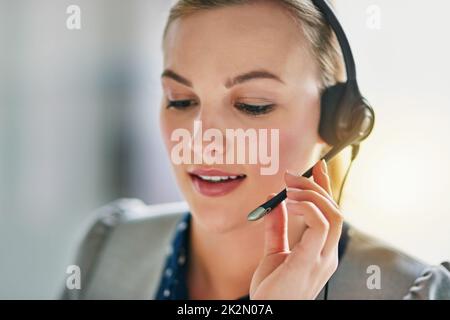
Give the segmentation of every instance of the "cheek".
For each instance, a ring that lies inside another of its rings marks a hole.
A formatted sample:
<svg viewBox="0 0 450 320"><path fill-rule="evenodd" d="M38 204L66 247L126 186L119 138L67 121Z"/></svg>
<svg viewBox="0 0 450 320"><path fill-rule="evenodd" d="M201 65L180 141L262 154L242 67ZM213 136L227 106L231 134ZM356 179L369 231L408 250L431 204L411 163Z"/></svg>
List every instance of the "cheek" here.
<svg viewBox="0 0 450 320"><path fill-rule="evenodd" d="M160 114L160 125L161 135L163 139L167 151L171 150L172 148L176 143L176 142L171 140L172 133L177 129L182 128L183 128L182 124L177 122L180 122L175 118L170 116L170 115L166 110L162 110Z"/></svg>
<svg viewBox="0 0 450 320"><path fill-rule="evenodd" d="M313 156L313 149L315 148L319 138L318 135L318 121L315 119L310 119L310 121L303 121L302 123L298 123L280 130L280 171L291 170L299 171L304 169L310 164L311 158Z"/></svg>
<svg viewBox="0 0 450 320"><path fill-rule="evenodd" d="M173 131L173 130L168 124L166 121L161 121L160 128L161 126L161 133L166 150L170 150L172 146L171 135Z"/></svg>
<svg viewBox="0 0 450 320"><path fill-rule="evenodd" d="M160 107L159 119L160 129L161 135L165 144L167 145L167 141L170 140L170 136L169 129L170 131L169 124L170 124L169 120L165 111L164 103L162 103Z"/></svg>
<svg viewBox="0 0 450 320"><path fill-rule="evenodd" d="M162 110L160 116L160 128L161 134L171 166L174 171L176 179L178 180L178 184L182 186L186 183L185 177L183 175L184 169L184 165L175 164L172 162L171 153L175 145L180 142L171 139L173 132L177 129L183 128L183 123L179 123L180 121L170 115L166 110Z"/></svg>
<svg viewBox="0 0 450 320"><path fill-rule="evenodd" d="M248 166L247 170L252 178L252 185L256 197L261 197L261 195L266 195L272 192L277 192L284 187L284 172L287 170L297 172L305 171L309 166L315 154L313 152L317 139L314 129L306 127L298 128L293 125L292 129L286 128L280 129L279 134L279 147L277 155L271 155L272 161L274 161L274 157L278 156L278 170L273 175L262 175L260 170L262 165L254 166Z"/></svg>

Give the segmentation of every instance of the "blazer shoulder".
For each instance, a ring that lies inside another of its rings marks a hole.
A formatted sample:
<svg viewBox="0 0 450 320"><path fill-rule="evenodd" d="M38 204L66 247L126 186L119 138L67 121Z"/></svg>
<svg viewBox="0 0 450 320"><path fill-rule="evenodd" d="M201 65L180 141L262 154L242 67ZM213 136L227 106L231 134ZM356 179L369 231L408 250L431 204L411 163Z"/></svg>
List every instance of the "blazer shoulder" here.
<svg viewBox="0 0 450 320"><path fill-rule="evenodd" d="M425 271L428 266L426 263L403 252L390 245L355 228L350 226L348 232L348 238L346 250L330 283L335 289L330 289L330 296L337 299L403 299L416 279Z"/></svg>
<svg viewBox="0 0 450 320"><path fill-rule="evenodd" d="M149 205L137 199L118 199L94 211L87 222L87 226L82 234L74 260L74 265L78 266L81 271L80 281L82 285L82 289L68 289L66 285L60 298L65 299L102 298L107 296L107 282L104 276L111 277L119 270L119 263L126 269L134 264L143 263L151 261L154 271L158 271L159 266L163 261L166 250L169 245L172 234L179 219L189 211L187 204L183 202ZM124 285L125 280L118 275L117 279L119 287ZM138 274L133 274L127 277L131 285L133 278L137 279ZM148 273L152 272L150 267ZM114 262L114 266L109 265Z"/></svg>
<svg viewBox="0 0 450 320"><path fill-rule="evenodd" d="M93 215L95 220L111 226L122 224L145 222L160 223L167 221L175 220L190 210L185 202L176 202L150 205L146 205L143 201L136 199L123 198L114 201L95 211Z"/></svg>

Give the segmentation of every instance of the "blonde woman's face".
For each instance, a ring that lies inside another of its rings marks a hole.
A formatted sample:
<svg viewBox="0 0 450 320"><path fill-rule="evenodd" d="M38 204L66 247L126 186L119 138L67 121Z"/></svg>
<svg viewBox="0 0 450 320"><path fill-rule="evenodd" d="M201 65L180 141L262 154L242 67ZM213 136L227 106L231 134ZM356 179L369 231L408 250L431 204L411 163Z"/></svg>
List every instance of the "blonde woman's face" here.
<svg viewBox="0 0 450 320"><path fill-rule="evenodd" d="M268 2L249 5L231 6L218 9L201 11L174 21L169 28L164 43L164 73L162 77L163 97L160 116L162 134L171 160L178 184L197 221L210 230L224 232L249 225L246 219L247 214L265 200L270 193L279 192L284 186L283 174L287 170L302 172L309 168L317 160L324 145L317 132L320 117L319 96L319 72L315 60L311 55L305 38L299 28L280 6ZM257 156L257 163L250 163L249 157L244 161L237 161L237 153L248 151L257 144L258 154L270 155L274 172L263 174L261 169L270 166L262 163L262 157ZM217 147L220 141L203 136L206 131L223 134L222 147L209 148L209 155L215 157L216 163L207 162L195 163L213 141ZM245 150L226 131L238 129L249 130L257 134L257 140L244 144ZM190 143L184 143L184 153L178 152L181 141L179 132L188 132L191 138ZM178 154L192 160L181 162L173 157ZM267 129L266 144L261 144L264 133L259 129ZM216 183L219 176L228 180ZM272 148L272 143L277 140L278 148Z"/></svg>

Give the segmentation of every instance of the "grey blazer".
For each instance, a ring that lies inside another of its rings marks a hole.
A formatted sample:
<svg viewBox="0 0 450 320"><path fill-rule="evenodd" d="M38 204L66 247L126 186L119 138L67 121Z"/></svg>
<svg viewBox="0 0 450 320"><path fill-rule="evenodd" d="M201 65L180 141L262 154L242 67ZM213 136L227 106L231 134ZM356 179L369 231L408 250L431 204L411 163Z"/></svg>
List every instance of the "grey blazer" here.
<svg viewBox="0 0 450 320"><path fill-rule="evenodd" d="M82 238L74 264L81 268L81 289L67 289L65 285L61 299L153 299L157 289L177 222L189 209L185 203L177 203L148 206L136 199L122 199L100 208L94 216L89 228ZM329 283L328 299L450 299L450 265L447 261L438 266L431 266L410 257L350 227L346 251ZM377 266L381 272L380 286L376 288L370 287L371 266ZM324 297L322 291L317 299Z"/></svg>

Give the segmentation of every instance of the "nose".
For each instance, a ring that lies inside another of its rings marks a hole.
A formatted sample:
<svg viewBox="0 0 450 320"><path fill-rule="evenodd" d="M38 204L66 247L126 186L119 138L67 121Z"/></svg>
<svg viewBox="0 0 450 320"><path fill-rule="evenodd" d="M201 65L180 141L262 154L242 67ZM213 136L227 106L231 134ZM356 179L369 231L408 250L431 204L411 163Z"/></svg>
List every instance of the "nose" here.
<svg viewBox="0 0 450 320"><path fill-rule="evenodd" d="M226 144L226 137L225 133L227 128L226 122L227 116L221 114L216 110L211 110L214 108L201 108L201 109L195 118L192 124L192 132L190 146L194 156L194 162L197 164L203 163L210 164L217 163L217 159L223 159L227 149Z"/></svg>

